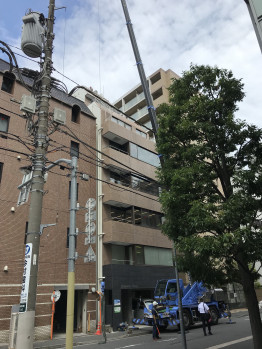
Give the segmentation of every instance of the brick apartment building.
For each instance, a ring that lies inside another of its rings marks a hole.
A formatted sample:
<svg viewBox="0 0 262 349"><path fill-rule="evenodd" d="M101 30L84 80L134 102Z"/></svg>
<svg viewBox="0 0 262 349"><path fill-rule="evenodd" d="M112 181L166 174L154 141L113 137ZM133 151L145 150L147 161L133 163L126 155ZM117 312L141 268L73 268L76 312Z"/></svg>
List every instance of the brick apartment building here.
<svg viewBox="0 0 262 349"><path fill-rule="evenodd" d="M20 299L25 249L25 238L30 200L21 205L17 206L19 191L16 187L22 182L23 174L19 169L30 170L30 156L34 152L32 128L36 119L31 120L22 118L19 103L23 94L30 95L29 91L21 84L16 70L9 71L10 67L7 62L0 60L0 223L0 257L0 342L8 342L9 330L12 306L20 303ZM35 331L35 339L50 337L51 311L51 295L54 290L61 290L61 296L56 305L54 324L54 331L65 331L66 317L68 237L70 198L69 200L70 172L66 165L52 168L45 183L42 214L42 224L57 224L44 230L40 242L38 281L36 304ZM84 207L88 198L96 198L96 166L95 157L90 153L90 149L82 143L83 141L94 148L96 144L96 118L84 103L57 88L53 88L49 112L53 111L55 107L66 111L66 126L55 126L50 115L49 144L47 156L47 165L61 158L70 159L71 153L78 156L78 173L85 173L91 176L88 182L80 180L80 174L77 179L78 185L78 201L80 208L76 215L76 225L80 232L84 232L86 227L85 216L86 211ZM74 330L80 332L86 332L88 327L88 319L95 322L96 304L94 297L90 291L91 287L96 285L96 262L87 262L81 257L86 255L89 246L85 244L86 234L78 234L76 244L76 250L80 257L76 260L75 269L75 319ZM24 69L23 74L25 82L31 85L34 77L34 72ZM96 254L95 243L92 247Z"/></svg>

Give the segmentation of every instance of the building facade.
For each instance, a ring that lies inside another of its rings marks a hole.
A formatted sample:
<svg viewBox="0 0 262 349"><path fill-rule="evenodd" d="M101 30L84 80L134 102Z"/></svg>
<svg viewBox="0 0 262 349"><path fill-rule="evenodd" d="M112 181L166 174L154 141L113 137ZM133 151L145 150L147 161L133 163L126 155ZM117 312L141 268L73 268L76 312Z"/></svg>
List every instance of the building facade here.
<svg viewBox="0 0 262 349"><path fill-rule="evenodd" d="M6 62L0 59L0 213L0 234L1 238L0 253L0 342L8 342L11 312L20 301L21 288L24 265L25 246L30 198L30 187L27 193L23 193L24 204L17 205L20 192L17 188L22 182L23 174L30 173L31 157L34 151L34 129L37 125L35 116L30 117L20 111L20 102L23 95L30 95L29 91L21 84L16 70L10 71L10 65ZM72 155L78 156L78 197L79 209L76 215L76 225L79 231L76 241L76 250L79 256L75 263L75 317L74 330L80 332L86 332L90 324L94 323L95 329L96 313L96 301L90 290L96 286L96 263L87 258L87 252L90 244L86 239L86 203L89 198L96 198L96 162L90 158L90 150L86 144L96 148L96 118L84 103L57 88L53 88L51 92L52 96L50 100L49 145L46 157L48 166L59 159L70 159ZM70 184L70 168L64 163L49 170L44 189L42 216L42 224L56 224L43 230L40 243L37 295L36 299L35 339L50 338L52 306L51 297L53 290L59 290L62 294L57 302L54 321L54 332L65 331L66 319L67 286L68 266L67 262L68 254L68 243L70 196L69 192ZM66 112L66 126L54 123L52 114L56 107ZM22 74L26 83L32 85L34 78L34 72L27 70L22 70ZM81 173L90 175L89 181L81 181ZM96 255L96 247L93 243L92 249Z"/></svg>
<svg viewBox="0 0 262 349"><path fill-rule="evenodd" d="M119 109L123 112L128 116L135 120L140 124L145 126L152 130L151 123L148 112L147 104L143 90L142 86L143 85L139 84L133 88L116 101L114 102L114 106ZM174 79L178 79L180 77L170 69L166 70L166 71L160 68L155 72L147 78L149 88L152 98L154 107L157 108L162 103L167 103L169 100L169 95L168 88ZM152 132L149 131L149 135L152 136Z"/></svg>
<svg viewBox="0 0 262 349"><path fill-rule="evenodd" d="M97 119L97 149L101 150L97 155L101 162L98 172L98 211L102 212L100 219L101 227L97 226L98 242L97 248L101 250L100 256L102 260L98 264L98 278L105 281L105 308L106 324L110 324L115 329L123 320L130 324L133 318L143 318L142 311L139 307L141 298L152 299L154 290L157 280L165 278L175 278L173 263L173 244L161 231L162 214L159 199L160 188L157 183L156 169L160 164L155 148L155 143L153 138L144 127L137 124L132 119L137 120L144 124L149 125L147 112L141 86L137 87L123 97L114 106L100 96L88 90L81 89L75 92L75 96L85 102ZM178 77L174 72L160 69L148 79L152 85L151 91L156 105L163 102L168 102L168 87L172 78Z"/></svg>

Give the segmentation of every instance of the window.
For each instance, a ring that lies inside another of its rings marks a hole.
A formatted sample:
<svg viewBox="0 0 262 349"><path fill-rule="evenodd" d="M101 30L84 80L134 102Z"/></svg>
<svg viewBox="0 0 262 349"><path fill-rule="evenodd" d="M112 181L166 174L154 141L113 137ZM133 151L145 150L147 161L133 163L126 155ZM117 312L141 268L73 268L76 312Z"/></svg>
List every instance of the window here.
<svg viewBox="0 0 262 349"><path fill-rule="evenodd" d="M3 79L1 89L3 91L12 94L13 92L14 83L15 79L15 75L9 72L5 72L3 76Z"/></svg>
<svg viewBox="0 0 262 349"><path fill-rule="evenodd" d="M131 208L125 208L121 207L111 206L111 216L112 220L116 221L120 221L120 222L132 224L132 212Z"/></svg>
<svg viewBox="0 0 262 349"><path fill-rule="evenodd" d="M161 224L161 220L162 214L156 212L141 208L137 207L135 207L134 210L135 224L138 225L145 226L143 227L157 228L159 229Z"/></svg>
<svg viewBox="0 0 262 349"><path fill-rule="evenodd" d="M140 265L141 265L145 264L144 259L144 248L143 246L135 245L134 252L134 256L135 264Z"/></svg>
<svg viewBox="0 0 262 349"><path fill-rule="evenodd" d="M79 143L72 141L71 142L70 155L79 158Z"/></svg>
<svg viewBox="0 0 262 349"><path fill-rule="evenodd" d="M170 249L147 246L144 247L144 252L145 264L148 265L156 265L173 266L172 250Z"/></svg>
<svg viewBox="0 0 262 349"><path fill-rule="evenodd" d="M110 171L110 182L123 185L125 186L129 186L130 184L130 174L118 173L117 173Z"/></svg>
<svg viewBox="0 0 262 349"><path fill-rule="evenodd" d="M173 293L177 292L177 283L175 282L169 282L167 286L166 291L168 293Z"/></svg>
<svg viewBox="0 0 262 349"><path fill-rule="evenodd" d="M160 166L160 161L158 155L147 150L133 143L130 143L130 156L131 156L147 163L151 165L156 167Z"/></svg>
<svg viewBox="0 0 262 349"><path fill-rule="evenodd" d="M112 246L112 264L125 264L125 246L113 245Z"/></svg>
<svg viewBox="0 0 262 349"><path fill-rule="evenodd" d="M75 123L80 123L80 112L81 110L79 106L78 105L74 105L72 108L72 110L71 121Z"/></svg>
<svg viewBox="0 0 262 349"><path fill-rule="evenodd" d="M0 162L0 182L1 184L2 175L3 167L3 163Z"/></svg>
<svg viewBox="0 0 262 349"><path fill-rule="evenodd" d="M0 132L4 132L6 133L8 132L9 124L9 119L10 119L9 117L5 115L0 113ZM3 138L8 138L5 135L1 134L2 139Z"/></svg>
<svg viewBox="0 0 262 349"><path fill-rule="evenodd" d="M128 142L124 144L120 144L112 141L109 142L109 147L118 151L122 152L126 154L128 154Z"/></svg>
<svg viewBox="0 0 262 349"><path fill-rule="evenodd" d="M133 175L131 177L131 186L133 189L141 191L155 196L159 196L159 189L158 184L147 179Z"/></svg>
<svg viewBox="0 0 262 349"><path fill-rule="evenodd" d="M69 248L69 235L70 229L71 228L67 227L67 237L66 248ZM77 246L77 237L75 234L75 249Z"/></svg>

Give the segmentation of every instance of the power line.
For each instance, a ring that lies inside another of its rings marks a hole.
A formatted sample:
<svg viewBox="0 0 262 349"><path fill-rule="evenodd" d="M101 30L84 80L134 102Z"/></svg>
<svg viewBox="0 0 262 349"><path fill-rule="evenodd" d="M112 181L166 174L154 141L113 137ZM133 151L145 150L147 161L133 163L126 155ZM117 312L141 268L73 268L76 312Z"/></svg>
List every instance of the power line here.
<svg viewBox="0 0 262 349"><path fill-rule="evenodd" d="M96 99L97 101L101 103L102 101L109 106L115 110L119 113L119 112L127 118L131 120L138 125L146 129L151 132L153 132L153 130L137 120L128 115L121 111L108 101L105 99L98 96L89 89L87 89L89 93L93 95ZM53 67L53 71L57 72L58 74L62 76L68 80L72 82L77 86L80 86L77 82L70 78ZM15 54L16 54L35 63L40 64L40 62L38 62L25 56L21 55L16 52ZM21 50L21 49L12 45L8 45L15 48ZM70 92L69 95L71 94Z"/></svg>
<svg viewBox="0 0 262 349"><path fill-rule="evenodd" d="M19 154L24 155L28 157L32 155L30 154L29 154L15 150L3 147L0 147L1 150L3 150Z"/></svg>
<svg viewBox="0 0 262 349"><path fill-rule="evenodd" d="M19 114L6 109L0 106L0 109L4 110L10 113L20 117L21 118L23 118L23 116Z"/></svg>
<svg viewBox="0 0 262 349"><path fill-rule="evenodd" d="M112 186L116 187L118 190L123 191L132 192L130 193L135 193L135 194L151 200L154 201L159 202L159 200L151 198L136 191L125 188L127 187L119 188L116 184L109 182L108 181L97 178L90 175L89 176L89 177L97 181L100 181L109 185Z"/></svg>
<svg viewBox="0 0 262 349"><path fill-rule="evenodd" d="M67 135L68 135L78 141L85 146L90 148L98 152L104 156L117 163L124 167L125 167L132 171L132 172L137 174L143 178L147 178L146 176L140 172L121 162L98 150L87 143L79 139L73 132L70 128L67 127L70 131L72 133L71 135L67 132L61 129L59 131ZM154 179L148 178L151 181L157 183Z"/></svg>

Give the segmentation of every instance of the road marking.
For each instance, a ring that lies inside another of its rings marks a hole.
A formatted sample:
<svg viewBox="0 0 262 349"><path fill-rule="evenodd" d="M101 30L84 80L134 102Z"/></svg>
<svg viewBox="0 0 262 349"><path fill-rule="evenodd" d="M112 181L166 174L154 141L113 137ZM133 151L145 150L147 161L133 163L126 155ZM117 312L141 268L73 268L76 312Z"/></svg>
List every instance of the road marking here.
<svg viewBox="0 0 262 349"><path fill-rule="evenodd" d="M117 349L122 349L136 346L143 345L140 343L136 344L128 345L127 346L116 348Z"/></svg>
<svg viewBox="0 0 262 349"><path fill-rule="evenodd" d="M236 340L221 344L214 346L206 348L208 349L218 349L222 348L235 344L245 341L252 339L252 336L247 336L249 337L246 337Z"/></svg>
<svg viewBox="0 0 262 349"><path fill-rule="evenodd" d="M172 341L178 339L176 338L172 338L168 339L160 340L160 342L168 341Z"/></svg>

